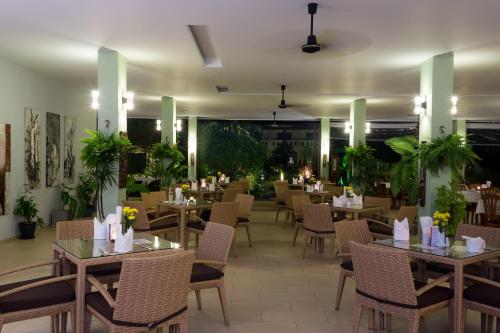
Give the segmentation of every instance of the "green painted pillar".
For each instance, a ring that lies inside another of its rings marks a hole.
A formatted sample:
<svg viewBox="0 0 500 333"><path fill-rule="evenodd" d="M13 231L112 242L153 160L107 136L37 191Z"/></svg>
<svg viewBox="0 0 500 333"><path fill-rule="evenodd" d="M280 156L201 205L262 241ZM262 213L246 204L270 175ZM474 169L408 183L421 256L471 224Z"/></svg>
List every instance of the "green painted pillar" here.
<svg viewBox="0 0 500 333"><path fill-rule="evenodd" d="M161 112L160 116L161 122L161 142L164 143L167 141L171 144L175 144L177 140L176 139L176 103L174 98L165 96L161 100Z"/></svg>
<svg viewBox="0 0 500 333"><path fill-rule="evenodd" d="M357 99L352 102L350 108L350 122L351 128L349 136L349 145L353 147L358 145L360 141L363 145L366 141L366 132L365 134L366 126L366 116L367 104L366 99L362 98L361 99Z"/></svg>
<svg viewBox="0 0 500 333"><path fill-rule="evenodd" d="M189 117L188 120L188 178L193 180L197 180L197 117Z"/></svg>
<svg viewBox="0 0 500 333"><path fill-rule="evenodd" d="M452 115L450 111L452 106L451 99L453 92L453 72L454 60L453 53L448 53L435 56L425 62L421 67L420 97L425 98L427 105L425 111L420 112L419 119L419 142L429 142L431 139L451 134L453 129ZM433 176L428 172L426 172L425 179L425 206L419 208L419 216L431 216L435 210L436 189L442 185L449 185L451 178L451 174L450 170L443 170L438 177Z"/></svg>
<svg viewBox="0 0 500 333"><path fill-rule="evenodd" d="M320 140L321 144L320 151L320 178L325 181L329 181L329 172L330 150L330 131L331 127L329 118L321 118L321 122L320 125L321 129L320 136L321 136Z"/></svg>
<svg viewBox="0 0 500 333"><path fill-rule="evenodd" d="M118 133L127 131L127 112L126 107L122 102L122 97L126 97L127 91L127 64L125 59L116 51L104 48L98 49L98 71L99 109L97 113L99 131L108 132L114 131ZM103 195L104 214L114 213L116 205L121 205L126 196L125 188L119 190L118 185L108 185L106 190ZM116 165L117 171L120 167Z"/></svg>
<svg viewBox="0 0 500 333"><path fill-rule="evenodd" d="M466 119L462 118L458 118L460 119L454 119L453 122L453 133L456 134L460 135L464 137L465 137L467 133L466 126Z"/></svg>

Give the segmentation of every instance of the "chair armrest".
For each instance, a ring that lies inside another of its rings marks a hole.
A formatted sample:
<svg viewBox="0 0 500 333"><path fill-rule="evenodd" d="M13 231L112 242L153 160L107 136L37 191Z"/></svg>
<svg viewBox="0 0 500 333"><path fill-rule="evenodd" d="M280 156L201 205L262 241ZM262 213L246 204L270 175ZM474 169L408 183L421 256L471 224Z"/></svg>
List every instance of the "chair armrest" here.
<svg viewBox="0 0 500 333"><path fill-rule="evenodd" d="M91 285L95 287L98 292L102 295L111 308L114 308L115 304L115 301L106 288L97 278L92 275L87 275L87 280Z"/></svg>
<svg viewBox="0 0 500 333"><path fill-rule="evenodd" d="M351 253L337 253L337 256L340 257L346 258L347 257L351 257Z"/></svg>
<svg viewBox="0 0 500 333"><path fill-rule="evenodd" d="M194 260L194 263L209 265L215 265L223 267L227 265L225 262L213 260Z"/></svg>
<svg viewBox="0 0 500 333"><path fill-rule="evenodd" d="M17 293L23 291L33 288L53 283L69 280L75 279L77 277L76 273L71 275L67 275L50 278L35 282L25 285L0 293L0 298Z"/></svg>
<svg viewBox="0 0 500 333"><path fill-rule="evenodd" d="M198 221L207 223L208 222L204 220L198 216L194 215L195 216L190 217L191 219L196 220Z"/></svg>
<svg viewBox="0 0 500 333"><path fill-rule="evenodd" d="M447 281L454 276L454 273L452 272L449 273L442 276L437 279L433 280L432 282L417 290L416 291L416 295L419 296L431 289L444 282Z"/></svg>
<svg viewBox="0 0 500 333"><path fill-rule="evenodd" d="M373 223L378 224L391 229L393 228L390 224L386 223L383 222L378 220L372 219L368 219L370 218L366 219L368 223L369 222Z"/></svg>
<svg viewBox="0 0 500 333"><path fill-rule="evenodd" d="M11 270L3 271L5 272L0 272L0 276L4 276L7 275L26 270L39 267L50 265L55 265L60 263L60 261L58 260L51 260L53 261L43 262L37 263L20 267Z"/></svg>
<svg viewBox="0 0 500 333"><path fill-rule="evenodd" d="M178 218L179 216L179 214L171 214L157 218L148 221L149 224L153 224L156 223L161 222L170 218L174 217Z"/></svg>
<svg viewBox="0 0 500 333"><path fill-rule="evenodd" d="M465 278L476 281L482 283L491 285L495 287L500 288L500 283L483 277L479 277L474 275L466 274L464 272L464 278Z"/></svg>

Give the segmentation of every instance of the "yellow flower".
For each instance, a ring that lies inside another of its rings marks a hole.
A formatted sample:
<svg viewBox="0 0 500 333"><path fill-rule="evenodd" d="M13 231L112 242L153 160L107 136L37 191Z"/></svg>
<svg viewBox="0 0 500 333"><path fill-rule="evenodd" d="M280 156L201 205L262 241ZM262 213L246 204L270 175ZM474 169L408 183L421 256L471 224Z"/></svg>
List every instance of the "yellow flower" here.
<svg viewBox="0 0 500 333"><path fill-rule="evenodd" d="M136 217L132 215L133 216L128 216L128 219L131 220L135 220Z"/></svg>

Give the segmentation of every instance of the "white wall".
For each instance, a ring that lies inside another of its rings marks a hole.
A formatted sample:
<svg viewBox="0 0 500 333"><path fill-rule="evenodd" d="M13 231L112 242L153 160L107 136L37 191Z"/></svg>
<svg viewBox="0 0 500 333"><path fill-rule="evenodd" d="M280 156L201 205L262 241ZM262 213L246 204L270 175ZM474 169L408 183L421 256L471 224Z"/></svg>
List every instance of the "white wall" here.
<svg viewBox="0 0 500 333"><path fill-rule="evenodd" d="M76 167L77 175L81 170L81 163L79 158L81 146L80 140L85 136L85 129L96 129L95 111L89 109L89 91L74 89L65 84L39 74L7 61L0 59L0 123L9 123L11 127L11 171L10 204L8 215L0 216L0 240L14 236L18 233L16 220L12 213L16 198L23 189L24 179L24 107L38 109L42 114L40 144L41 174L41 188L32 191L39 205L41 215L48 223L51 210L58 208L60 204L60 196L59 187L45 188L45 146L46 142L45 113L52 112L61 116L61 140L60 183L63 178L64 140L64 115L76 117L77 134L75 139L76 143Z"/></svg>

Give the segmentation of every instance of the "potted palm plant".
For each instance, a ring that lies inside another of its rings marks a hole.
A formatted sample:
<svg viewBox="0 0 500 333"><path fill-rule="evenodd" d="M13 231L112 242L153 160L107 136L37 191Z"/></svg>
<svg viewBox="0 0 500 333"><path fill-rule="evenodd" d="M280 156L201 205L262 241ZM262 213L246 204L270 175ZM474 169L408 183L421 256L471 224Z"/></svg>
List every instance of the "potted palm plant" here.
<svg viewBox="0 0 500 333"><path fill-rule="evenodd" d="M376 166L376 160L373 154L374 150L373 148L360 142L356 147L345 147L345 154L343 163L347 166L350 173L350 180L357 191L364 197L368 184L372 183L375 174Z"/></svg>
<svg viewBox="0 0 500 333"><path fill-rule="evenodd" d="M20 239L33 239L35 236L35 231L37 226L42 227L45 225L43 218L38 216L38 209L37 204L34 198L30 192L23 193L17 198L16 203L13 214L19 217Z"/></svg>

